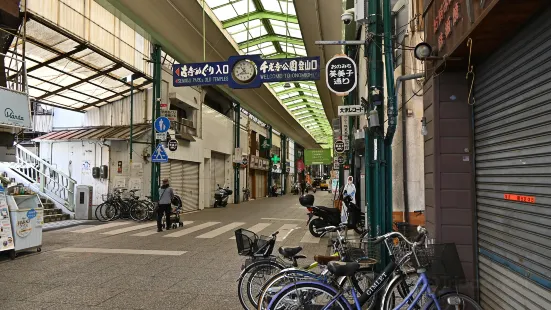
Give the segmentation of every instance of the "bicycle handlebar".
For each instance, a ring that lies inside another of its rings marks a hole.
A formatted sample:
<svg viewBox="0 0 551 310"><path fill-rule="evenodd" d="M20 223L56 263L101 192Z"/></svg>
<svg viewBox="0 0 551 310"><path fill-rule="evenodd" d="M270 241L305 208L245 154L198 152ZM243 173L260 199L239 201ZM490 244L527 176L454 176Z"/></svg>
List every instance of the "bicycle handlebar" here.
<svg viewBox="0 0 551 310"><path fill-rule="evenodd" d="M400 238L408 244L412 246L416 246L421 245L423 240L427 233L427 231L424 227L418 226L418 230L419 234L414 242L410 242L404 235L399 232L391 232L379 237L375 240L375 244L379 243L386 239L388 239L394 237L398 237Z"/></svg>
<svg viewBox="0 0 551 310"><path fill-rule="evenodd" d="M279 231L276 231L276 232L272 234L272 238L275 238L279 233Z"/></svg>

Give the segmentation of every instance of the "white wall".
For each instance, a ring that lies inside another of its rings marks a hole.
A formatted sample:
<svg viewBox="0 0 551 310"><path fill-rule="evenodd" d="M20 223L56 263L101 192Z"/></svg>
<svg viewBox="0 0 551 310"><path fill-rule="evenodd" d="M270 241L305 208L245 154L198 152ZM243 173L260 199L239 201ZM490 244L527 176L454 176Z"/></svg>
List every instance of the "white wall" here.
<svg viewBox="0 0 551 310"><path fill-rule="evenodd" d="M15 162L16 160L16 148L14 147L8 147L0 146L0 162Z"/></svg>
<svg viewBox="0 0 551 310"><path fill-rule="evenodd" d="M94 187L94 191L93 204L98 204L102 202L102 195L108 192L109 180L93 179L91 167L98 167L102 165L109 165L109 149L105 146L101 147L98 143L84 142L40 142L40 157L48 161L59 170L68 175L76 181L78 185L89 185ZM90 169L83 169L83 165L86 161L90 163Z"/></svg>
<svg viewBox="0 0 551 310"><path fill-rule="evenodd" d="M53 108L53 115L52 126L54 130L57 128L77 128L82 127L85 119L85 114L58 108Z"/></svg>

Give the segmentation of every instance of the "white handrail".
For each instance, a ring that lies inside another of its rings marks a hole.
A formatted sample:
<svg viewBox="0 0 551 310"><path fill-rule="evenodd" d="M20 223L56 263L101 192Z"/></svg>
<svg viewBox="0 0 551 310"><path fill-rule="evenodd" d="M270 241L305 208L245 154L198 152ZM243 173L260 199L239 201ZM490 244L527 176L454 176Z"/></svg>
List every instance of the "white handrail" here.
<svg viewBox="0 0 551 310"><path fill-rule="evenodd" d="M20 150L25 153L29 156L32 157L39 162L45 165L46 167L52 169L50 170L55 170L58 174L66 178L71 179L69 176L62 172L58 170L57 171L57 167L55 167L44 160L25 148L20 145L16 145L16 148Z"/></svg>

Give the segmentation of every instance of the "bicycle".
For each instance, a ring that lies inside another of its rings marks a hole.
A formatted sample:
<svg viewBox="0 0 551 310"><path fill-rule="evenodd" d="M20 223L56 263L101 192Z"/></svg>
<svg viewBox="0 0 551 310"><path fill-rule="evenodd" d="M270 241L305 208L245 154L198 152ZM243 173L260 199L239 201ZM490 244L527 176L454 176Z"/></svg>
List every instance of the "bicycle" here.
<svg viewBox="0 0 551 310"><path fill-rule="evenodd" d="M243 201L249 201L250 199L250 190L248 188L244 188L242 189L243 193Z"/></svg>
<svg viewBox="0 0 551 310"><path fill-rule="evenodd" d="M136 190L131 190L129 198L123 198L122 194L128 190L120 187L119 189L115 189L115 193L113 194L102 195L104 202L97 207L95 211L95 215L98 220L102 222L111 221L121 218L131 218L136 221L142 221L148 218L147 206L135 195Z"/></svg>
<svg viewBox="0 0 551 310"><path fill-rule="evenodd" d="M290 282L296 282L309 277L336 287L342 287L347 284L345 277L335 277L327 273L326 267L318 274L312 271L313 267L320 265L325 266L331 261L343 260L352 261L359 261L364 264L355 275L352 284L357 290L363 293L364 288L369 287L374 279L374 273L371 266L377 262L377 254L362 241L363 237L360 238L359 247L349 246L354 242L342 236L340 232L346 229L346 224L342 224L338 227L330 226L318 229L322 236L331 232L336 232L338 236L337 240L332 240L330 247L334 253L329 256L314 256L315 263L303 269L299 268L288 268L281 271L268 280L262 287L260 291L260 295L256 303L257 309L262 310L266 309L269 301L281 288L286 286ZM371 253L370 257L365 256ZM362 282L367 281L367 283Z"/></svg>
<svg viewBox="0 0 551 310"><path fill-rule="evenodd" d="M411 246L412 250L397 264L392 260L370 288L359 297L353 287L350 288L354 303L353 305L346 300L343 290L338 290L321 282L309 281L304 281L288 285L279 292L269 304L268 309L279 309L278 305L284 301L286 296L298 296L300 302L306 301L310 304L323 294L328 298L328 302L322 301L319 305L324 309L355 309L360 310L362 305L372 299L388 280L394 269L401 265L413 255L415 259L416 268L419 275L419 279L414 287L397 307L391 308L395 302L390 293L392 287L396 287L401 282L395 279L387 288L383 297L383 309L400 309L407 305L408 310L416 308L421 297L425 295L429 297L429 302L425 304L423 308L441 310L440 300L457 309L466 301L476 310L482 309L476 302L466 295L456 292L448 292L438 295L431 289L427 272L433 260L440 261L442 257L434 255L437 249L434 245L430 245L421 250L416 250L422 244L426 237L426 230L419 228L419 235L414 242L409 242L400 232L392 232L377 238L374 243L379 244L384 241L387 248L391 254L390 238L397 237L401 239ZM358 263L354 262L349 263L343 262L330 262L327 269L336 276L344 276L350 279L360 267ZM448 276L451 278L459 278L463 272L459 261L456 273ZM453 250L458 261L457 253L453 244ZM452 245L445 245L450 249Z"/></svg>

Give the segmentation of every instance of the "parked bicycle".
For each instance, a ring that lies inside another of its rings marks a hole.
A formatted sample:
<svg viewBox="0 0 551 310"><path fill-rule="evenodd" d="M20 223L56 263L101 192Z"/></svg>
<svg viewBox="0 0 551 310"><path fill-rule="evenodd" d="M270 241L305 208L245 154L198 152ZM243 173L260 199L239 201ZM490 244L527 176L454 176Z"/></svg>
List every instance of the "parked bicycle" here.
<svg viewBox="0 0 551 310"><path fill-rule="evenodd" d="M129 197L123 197L123 194L128 190L123 188L115 189L113 194L102 195L104 202L97 207L95 211L95 215L98 220L103 222L116 220L122 218L130 218L136 221L143 221L149 218L148 206L144 201L139 199L140 198L134 194L139 190L131 190Z"/></svg>
<svg viewBox="0 0 551 310"><path fill-rule="evenodd" d="M353 286L349 286L347 290L352 294L353 304L345 296L346 290L334 287L322 282L313 280L302 281L290 284L280 290L270 303L267 309L311 308L328 309L354 309L361 310L362 306L370 302L375 302L374 297L383 289L382 309L386 310L411 309L416 309L421 306L425 309L482 309L472 298L456 291L433 291L429 280L437 281L442 279L458 281L464 278L463 272L456 249L454 244L424 244L426 237L426 230L420 227L418 236L414 242L410 242L400 232L392 232L376 238L373 242L377 244L384 242L389 252L393 252L394 239L397 238L411 249L398 262L393 258L374 282L372 286L359 296ZM400 276L391 278L395 271L411 260L419 276L414 288L408 290L408 294L403 298L397 300L394 290L399 291L400 287L404 285L404 278ZM328 270L332 275L348 277L348 282L360 268L360 264L356 262L329 262ZM420 302L426 296L426 302Z"/></svg>
<svg viewBox="0 0 551 310"><path fill-rule="evenodd" d="M242 189L243 193L243 201L249 201L250 199L250 190L248 188L244 188Z"/></svg>

